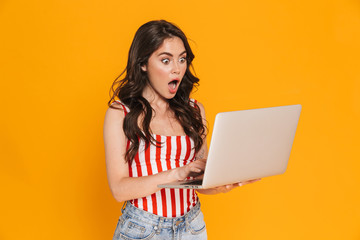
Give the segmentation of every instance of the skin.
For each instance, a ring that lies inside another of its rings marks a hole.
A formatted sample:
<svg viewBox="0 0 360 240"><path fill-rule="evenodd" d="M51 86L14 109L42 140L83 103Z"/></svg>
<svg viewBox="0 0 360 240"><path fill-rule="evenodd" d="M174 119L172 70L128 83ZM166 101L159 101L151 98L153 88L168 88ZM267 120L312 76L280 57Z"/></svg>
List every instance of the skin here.
<svg viewBox="0 0 360 240"><path fill-rule="evenodd" d="M176 93L170 93L168 83L173 80L177 79L181 81L186 71L187 66L186 57L186 52L185 48L181 39L177 37L165 39L163 43L150 57L146 65L142 66L142 70L146 72L148 76L149 80L149 84L145 88L143 92L143 96L151 102L156 103L160 102L163 104L167 105L167 99L170 99L174 97Z"/></svg>
<svg viewBox="0 0 360 240"><path fill-rule="evenodd" d="M104 127L104 137L106 164L107 175L110 188L115 199L120 202L147 196L160 190L156 185L179 180L183 180L191 174L200 174L205 168L207 153L207 148L206 139L204 139L204 143L196 157L197 160L185 166L158 173L153 175L133 178L129 177L128 166L124 158L126 150L127 139L122 128L125 115L121 107L117 104L112 105L120 110L109 108L105 114ZM143 91L143 97L147 99L154 110L154 115L150 125L151 131L156 134L170 136L185 135L184 131L180 123L176 119L168 104L168 100L174 97L176 93L170 89L169 84L173 79L178 79L180 83L185 73L187 65L186 60L186 53L184 45L180 38L176 37L165 39L163 43L150 57L146 65L142 66L142 70L147 73L149 80L148 84ZM257 181L259 179L255 180L208 189L197 190L199 193L206 194L226 193L236 187ZM198 102L205 125L205 112L202 104Z"/></svg>

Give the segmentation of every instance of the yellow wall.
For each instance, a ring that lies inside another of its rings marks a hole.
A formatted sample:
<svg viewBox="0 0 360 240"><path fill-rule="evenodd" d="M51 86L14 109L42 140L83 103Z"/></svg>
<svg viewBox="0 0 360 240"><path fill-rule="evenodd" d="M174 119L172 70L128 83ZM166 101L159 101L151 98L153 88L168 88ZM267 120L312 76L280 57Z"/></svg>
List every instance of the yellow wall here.
<svg viewBox="0 0 360 240"><path fill-rule="evenodd" d="M283 0L235 1L141 1L101 0L55 1L36 0L32 1L4 0L0 2L0 105L1 109L0 168L0 239L111 239L122 206L112 198L107 184L102 135L102 124L107 105L109 88L113 80L125 67L127 52L136 29L146 21L163 18L177 23L193 41L192 45L196 56L194 63L197 74L201 80L201 86L194 96L205 105L211 127L216 112L302 103L303 108L287 171L284 175L264 179L260 182L237 189L228 194L201 197L210 239L360 239L360 156L359 152L360 88L360 3L356 0L287 1Z"/></svg>

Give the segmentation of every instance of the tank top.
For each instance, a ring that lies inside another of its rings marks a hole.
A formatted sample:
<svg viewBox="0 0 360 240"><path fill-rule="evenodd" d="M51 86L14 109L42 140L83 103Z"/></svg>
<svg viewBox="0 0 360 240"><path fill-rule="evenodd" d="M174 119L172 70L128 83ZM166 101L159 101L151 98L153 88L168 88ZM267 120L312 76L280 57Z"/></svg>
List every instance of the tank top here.
<svg viewBox="0 0 360 240"><path fill-rule="evenodd" d="M129 177L138 177L151 175L186 165L195 160L195 156L194 141L188 136L166 136L153 134L154 138L162 144L155 145L151 144L147 147L144 140L140 138L139 149L132 162L129 166ZM164 217L178 217L183 215L190 211L191 208L195 206L198 200L198 197L194 189L174 189L164 188L148 196L130 200L130 203L134 206L145 211ZM116 100L123 108L125 115L131 110L120 101ZM128 139L127 146L131 143ZM196 100L191 100L192 102L196 102Z"/></svg>

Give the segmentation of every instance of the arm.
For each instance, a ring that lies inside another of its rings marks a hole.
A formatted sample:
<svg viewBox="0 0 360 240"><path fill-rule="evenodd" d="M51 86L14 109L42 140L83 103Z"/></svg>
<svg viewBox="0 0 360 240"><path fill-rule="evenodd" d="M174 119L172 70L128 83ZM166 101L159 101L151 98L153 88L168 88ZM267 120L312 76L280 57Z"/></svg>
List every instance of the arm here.
<svg viewBox="0 0 360 240"><path fill-rule="evenodd" d="M128 163L125 162L125 157L127 139L123 130L123 122L125 115L121 108L115 109L109 108L106 113L104 123L104 140L105 150L106 166L108 181L111 191L115 199L120 202L147 196L161 189L156 186L159 184L185 179L191 172L200 172L202 168L201 163L194 161L194 162L183 167L162 172L150 176L136 177L129 177Z"/></svg>

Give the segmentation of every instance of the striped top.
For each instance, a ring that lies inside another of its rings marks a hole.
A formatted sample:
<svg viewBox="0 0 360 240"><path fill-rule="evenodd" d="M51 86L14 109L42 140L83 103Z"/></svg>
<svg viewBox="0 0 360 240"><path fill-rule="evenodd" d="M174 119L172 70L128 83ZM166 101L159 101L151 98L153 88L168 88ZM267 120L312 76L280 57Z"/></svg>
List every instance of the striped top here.
<svg viewBox="0 0 360 240"><path fill-rule="evenodd" d="M140 138L139 149L134 159L129 167L129 177L138 177L151 175L186 165L195 160L195 156L194 141L188 136L166 136L153 134L154 138L161 143L156 145L150 144L150 146L146 148L145 141ZM190 209L196 205L198 198L194 189L174 189L164 188L148 196L136 199L130 200L130 203L136 207L154 214L165 217L178 217L183 215L190 211ZM117 102L124 108L125 115L129 112L129 108L117 100Z"/></svg>

